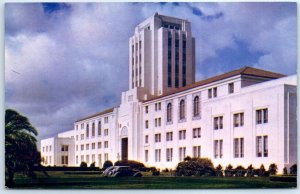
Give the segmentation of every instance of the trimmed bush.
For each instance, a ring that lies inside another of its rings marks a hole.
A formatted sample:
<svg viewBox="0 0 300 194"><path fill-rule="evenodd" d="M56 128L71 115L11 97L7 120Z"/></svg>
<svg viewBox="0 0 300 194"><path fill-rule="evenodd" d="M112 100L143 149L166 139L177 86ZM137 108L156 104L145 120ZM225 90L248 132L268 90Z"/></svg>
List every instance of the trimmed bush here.
<svg viewBox="0 0 300 194"><path fill-rule="evenodd" d="M87 168L87 163L82 161L80 164L80 168Z"/></svg>
<svg viewBox="0 0 300 194"><path fill-rule="evenodd" d="M116 161L114 165L115 166L129 166L134 169L143 170L141 169L145 168L145 165L142 163L137 161L131 160L119 160L121 161Z"/></svg>
<svg viewBox="0 0 300 194"><path fill-rule="evenodd" d="M265 176L265 172L266 172L264 165L262 164L259 169L258 176L262 177Z"/></svg>
<svg viewBox="0 0 300 194"><path fill-rule="evenodd" d="M104 162L103 166L103 170L107 169L109 167L113 166L113 163L109 160L108 160Z"/></svg>
<svg viewBox="0 0 300 194"><path fill-rule="evenodd" d="M213 164L210 159L206 158L190 158L192 159L188 160L178 163L177 167L176 168L176 175L179 176L211 176L215 174Z"/></svg>
<svg viewBox="0 0 300 194"><path fill-rule="evenodd" d="M231 177L235 174L235 170L233 168L231 164L230 164L227 166L226 167L224 172L226 177Z"/></svg>
<svg viewBox="0 0 300 194"><path fill-rule="evenodd" d="M253 168L252 164L248 166L246 172L246 176L249 177L253 177L255 174L254 168Z"/></svg>
<svg viewBox="0 0 300 194"><path fill-rule="evenodd" d="M295 164L291 166L290 169L290 174L296 175L297 173L297 164Z"/></svg>
<svg viewBox="0 0 300 194"><path fill-rule="evenodd" d="M268 171L269 171L270 175L276 175L277 173L277 169L278 171L277 165L275 163L271 163L273 164L270 164Z"/></svg>
<svg viewBox="0 0 300 194"><path fill-rule="evenodd" d="M160 171L156 170L157 171L152 171L152 176L159 176L160 175Z"/></svg>
<svg viewBox="0 0 300 194"><path fill-rule="evenodd" d="M240 165L236 167L234 171L235 171L235 176L240 177L244 177L246 173L246 169L242 166Z"/></svg>
<svg viewBox="0 0 300 194"><path fill-rule="evenodd" d="M215 175L219 177L223 177L223 168L220 164L216 167L215 171Z"/></svg>
<svg viewBox="0 0 300 194"><path fill-rule="evenodd" d="M94 162L90 164L90 167L93 168L95 167L95 162Z"/></svg>

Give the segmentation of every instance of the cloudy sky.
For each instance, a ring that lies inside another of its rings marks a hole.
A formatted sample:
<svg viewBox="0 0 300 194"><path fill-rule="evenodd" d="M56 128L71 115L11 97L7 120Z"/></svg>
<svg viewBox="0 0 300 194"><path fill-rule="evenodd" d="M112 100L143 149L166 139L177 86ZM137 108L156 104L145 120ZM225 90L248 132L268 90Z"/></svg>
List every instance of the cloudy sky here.
<svg viewBox="0 0 300 194"><path fill-rule="evenodd" d="M49 137L59 132L72 129L74 121L107 108L117 106L120 102L120 93L128 89L128 38L133 34L135 26L156 12L166 15L188 19L192 24L192 31L196 41L196 78L199 80L245 66L251 66L282 73L288 75L296 73L297 52L296 3L147 3L61 4L49 4L28 3L24 4L5 4L5 94L6 108L12 108L29 117L32 124L39 129L39 139Z"/></svg>

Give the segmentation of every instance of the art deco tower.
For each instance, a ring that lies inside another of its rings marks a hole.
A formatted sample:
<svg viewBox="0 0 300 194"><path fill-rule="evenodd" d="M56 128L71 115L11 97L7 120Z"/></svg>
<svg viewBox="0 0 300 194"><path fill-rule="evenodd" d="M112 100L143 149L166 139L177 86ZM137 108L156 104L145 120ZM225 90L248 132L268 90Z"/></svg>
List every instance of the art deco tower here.
<svg viewBox="0 0 300 194"><path fill-rule="evenodd" d="M135 29L135 33L129 40L129 89L132 89L136 87L144 87L144 91L151 96L158 96L164 94L172 89L182 87L191 84L195 82L195 40L192 36L191 31L191 25L189 21L181 19L160 15L156 13L156 14L138 25Z"/></svg>

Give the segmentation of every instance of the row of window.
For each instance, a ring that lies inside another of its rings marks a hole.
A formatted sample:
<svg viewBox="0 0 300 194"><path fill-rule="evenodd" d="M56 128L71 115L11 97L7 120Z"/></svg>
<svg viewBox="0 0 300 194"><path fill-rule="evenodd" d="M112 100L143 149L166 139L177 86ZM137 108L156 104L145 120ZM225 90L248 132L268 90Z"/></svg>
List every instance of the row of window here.
<svg viewBox="0 0 300 194"><path fill-rule="evenodd" d="M90 144L81 144L80 147L81 152L82 151L91 149L90 148ZM97 145L97 149L101 149L102 147L102 142L98 142ZM92 150L96 149L96 143L91 143L91 148ZM104 148L108 148L109 146L108 141L104 141ZM78 151L78 146L80 145L76 145L76 151Z"/></svg>
<svg viewBox="0 0 300 194"><path fill-rule="evenodd" d="M48 151L51 152L51 147L52 149L51 145L47 146L44 146L42 149L44 153L45 151L48 152ZM49 149L48 150L48 148L49 148Z"/></svg>
<svg viewBox="0 0 300 194"><path fill-rule="evenodd" d="M104 124L107 124L108 122L108 116L104 117ZM98 123L98 130L100 128L101 130L101 120L99 120ZM81 123L80 126L81 129L84 129L84 123ZM92 129L95 129L95 122L93 122L92 125ZM86 129L90 128L89 127L89 123L86 123ZM78 125L76 125L76 130L78 130Z"/></svg>
<svg viewBox="0 0 300 194"><path fill-rule="evenodd" d="M186 147L180 147L178 153L179 161L183 161L186 156ZM173 148L167 148L166 151L166 161L168 162L172 162L173 160ZM201 157L201 146L193 146L193 157ZM155 162L161 162L161 149L155 149ZM148 162L149 160L149 151L147 150L145 150L145 161Z"/></svg>
<svg viewBox="0 0 300 194"><path fill-rule="evenodd" d="M216 98L218 96L217 91L218 91L217 89L219 88L215 87L212 87L214 88L209 88L208 91L208 96L209 100L211 98ZM229 83L228 86L228 92L229 94L234 93L234 83Z"/></svg>
<svg viewBox="0 0 300 194"><path fill-rule="evenodd" d="M259 157L268 157L268 136L257 136L256 139L256 156ZM243 158L244 156L244 138L234 138L233 143L234 147L234 158ZM214 140L214 158L223 158L223 140L221 139L219 140ZM167 162L172 161L173 155L173 148L167 148L166 151L166 160ZM193 146L193 157L201 157L201 146ZM179 147L179 161L182 161L186 156L186 147ZM155 162L161 162L161 149L155 149ZM149 151L145 149L145 160L147 163L149 159L148 155Z"/></svg>
<svg viewBox="0 0 300 194"><path fill-rule="evenodd" d="M194 97L193 104L193 117L199 117L200 115L200 98L198 95ZM182 99L179 104L179 119L182 120L186 118L186 106L185 108L186 103L184 99ZM172 122L172 104L171 102L167 104L167 122ZM161 104L159 103L155 103L155 110L161 110ZM147 115L148 111L148 106L145 106L145 112ZM148 120L145 121L146 125L147 127L148 121Z"/></svg>
<svg viewBox="0 0 300 194"><path fill-rule="evenodd" d="M200 138L201 136L201 128L194 128L193 131L193 138ZM185 140L186 138L186 130L180 130L178 134L179 141L180 140ZM167 132L166 135L166 141L173 141L173 132ZM161 133L157 133L156 135L155 133L155 142L157 143L161 142ZM149 142L149 135L145 135L145 143L148 144Z"/></svg>
<svg viewBox="0 0 300 194"><path fill-rule="evenodd" d="M90 159L90 155L85 155L85 158L84 155L81 155L80 162L84 162L88 163L92 162L90 163L96 162L95 158L95 154L92 154L91 157L91 162ZM102 166L102 155L100 154L98 154L98 162L99 166ZM109 155L108 153L104 153L104 161L110 160L109 159ZM76 164L79 164L79 157L80 156L76 155Z"/></svg>
<svg viewBox="0 0 300 194"><path fill-rule="evenodd" d="M109 134L109 129L104 129L104 136L108 136ZM101 136L102 133L101 126L98 128L98 137ZM89 130L87 127L86 132L86 139L90 138L89 137ZM92 127L92 136L91 136L92 138L95 137L95 131ZM84 134L80 134L80 140L85 140L84 139ZM76 136L76 141L77 141L79 140L79 136L77 134Z"/></svg>

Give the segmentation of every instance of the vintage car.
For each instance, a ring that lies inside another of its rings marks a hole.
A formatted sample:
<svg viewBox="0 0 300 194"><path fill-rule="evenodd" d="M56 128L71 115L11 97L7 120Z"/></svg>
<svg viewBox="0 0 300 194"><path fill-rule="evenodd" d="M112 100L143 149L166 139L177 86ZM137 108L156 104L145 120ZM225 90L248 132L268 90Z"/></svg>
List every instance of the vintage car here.
<svg viewBox="0 0 300 194"><path fill-rule="evenodd" d="M112 166L114 167L109 167L109 169L106 169L103 173L104 176L109 177L123 177L127 176L140 177L142 176L141 172L135 169L133 169L129 166Z"/></svg>

